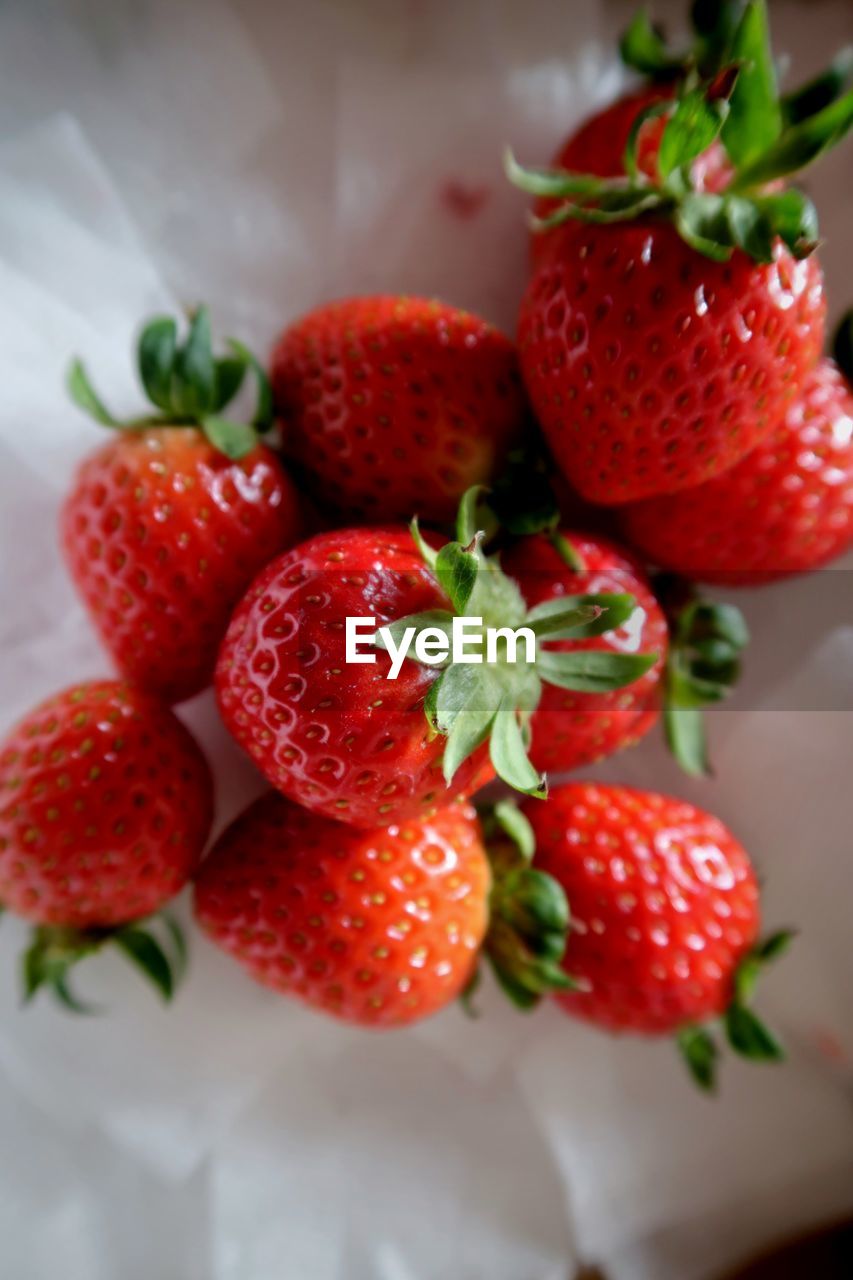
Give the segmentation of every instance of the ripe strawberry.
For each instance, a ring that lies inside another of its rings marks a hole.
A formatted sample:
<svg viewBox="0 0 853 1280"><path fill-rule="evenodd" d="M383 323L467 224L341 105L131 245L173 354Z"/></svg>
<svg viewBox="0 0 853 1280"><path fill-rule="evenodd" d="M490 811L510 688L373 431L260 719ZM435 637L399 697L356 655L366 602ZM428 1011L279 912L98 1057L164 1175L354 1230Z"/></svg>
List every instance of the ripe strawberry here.
<svg viewBox="0 0 853 1280"><path fill-rule="evenodd" d="M821 273L812 255L818 236L816 210L802 193L779 184L838 141L853 125L853 93L815 110L777 94L763 6L750 4L725 45L731 65L704 83L689 75L673 98L654 104L664 122L651 174L641 169L643 130L631 130L622 177L550 170L524 170L508 157L509 178L532 195L560 202L544 224L593 223L588 229L565 226L550 242L530 281L519 319L520 362L528 391L555 460L583 497L610 506L689 488L730 468L778 426L819 355L824 319ZM707 190L693 163L716 145L723 145L731 171L721 190Z"/></svg>
<svg viewBox="0 0 853 1280"><path fill-rule="evenodd" d="M747 854L720 821L690 804L650 792L592 783L579 783L556 788L544 804L524 803L522 811L535 841L534 867L552 877L563 888L571 908L571 924L562 964L575 989L556 994L564 1010L609 1030L657 1035L675 1033L700 1084L710 1085L716 1048L704 1023L722 1017L731 1046L747 1056L769 1059L781 1057L780 1047L747 1006L761 965L782 950L789 935L779 935L759 944L759 889Z"/></svg>
<svg viewBox="0 0 853 1280"><path fill-rule="evenodd" d="M174 321L161 319L146 326L139 343L141 380L160 414L123 425L115 421L94 394L80 364L73 366L70 385L75 401L117 432L112 440L83 461L62 512L62 546L72 577L120 671L144 688L172 702L188 698L210 683L217 651L233 606L265 563L297 539L300 524L297 493L271 450L260 443L256 428L217 417L253 364L245 349L235 345L235 357L213 361L207 312L198 311L183 349L176 349ZM269 396L262 388L259 427L265 424Z"/></svg>
<svg viewBox="0 0 853 1280"><path fill-rule="evenodd" d="M552 233L559 241L533 276L519 317L519 354L531 399L556 462L583 497L608 505L688 488L731 467L777 427L818 356L822 344L825 307L820 269L814 257L798 263L786 249L776 247L773 263L758 265L741 252L724 264L697 255L668 225L639 222L582 230L567 228Z"/></svg>
<svg viewBox="0 0 853 1280"><path fill-rule="evenodd" d="M490 874L474 809L457 804L427 817L373 831L359 831L312 814L273 792L256 801L227 829L201 867L195 885L195 911L198 922L214 943L232 955L255 980L347 1021L377 1029L405 1025L432 1015L456 997L468 982L486 929Z"/></svg>
<svg viewBox="0 0 853 1280"><path fill-rule="evenodd" d="M111 939L144 968L167 996L173 987L169 963L151 935L129 924L155 912L184 886L200 857L212 818L212 783L206 761L190 734L169 710L131 685L113 680L73 686L43 703L25 717L0 746L0 898L7 909L39 926L26 958L25 979L28 996L45 983L67 998L65 976L71 964Z"/></svg>
<svg viewBox="0 0 853 1280"><path fill-rule="evenodd" d="M654 652L656 660L643 676L624 689L601 692L567 690L548 684L532 717L530 758L536 768L551 773L578 768L633 744L653 727L657 719L667 647L667 623L640 565L628 553L601 537L563 531L555 537L542 534L520 540L501 558L505 571L516 580L528 605L588 593L631 593L637 606L619 627L597 636L560 642L554 648L563 651L595 651L625 653Z"/></svg>
<svg viewBox="0 0 853 1280"><path fill-rule="evenodd" d="M656 563L693 579L738 585L772 581L780 576L816 569L842 553L853 541L853 390L832 360L822 360L810 375L782 425L726 474L697 487L666 498L652 498L623 510L624 529L631 542Z"/></svg>
<svg viewBox="0 0 853 1280"><path fill-rule="evenodd" d="M274 786L305 807L358 826L373 827L401 821L471 792L492 776L488 761L507 783L529 793L544 794L544 781L526 758L522 730L540 697L543 679L568 688L618 688L644 674L655 658L646 654L556 653L542 648L542 642L576 633L595 634L620 624L634 608L631 597L597 595L547 603L530 613L517 587L481 549L472 492L463 503L457 541L435 552L414 529L351 529L320 534L277 559L262 573L235 612L221 650L216 681L220 707L226 725ZM529 628L533 654L524 643L513 656L506 640L480 666L453 660L452 654L404 658L395 678L388 651L373 648L359 663L346 661L346 619L372 619L374 628L391 626L395 644L429 633L450 648L455 614L482 620L485 628Z"/></svg>
<svg viewBox="0 0 853 1280"><path fill-rule="evenodd" d="M285 331L273 352L271 376L287 453L301 465L315 498L343 512L381 521L415 515L434 521L451 521L463 492L495 474L524 426L525 407L513 344L484 320L436 301L390 296L337 301L312 311Z"/></svg>

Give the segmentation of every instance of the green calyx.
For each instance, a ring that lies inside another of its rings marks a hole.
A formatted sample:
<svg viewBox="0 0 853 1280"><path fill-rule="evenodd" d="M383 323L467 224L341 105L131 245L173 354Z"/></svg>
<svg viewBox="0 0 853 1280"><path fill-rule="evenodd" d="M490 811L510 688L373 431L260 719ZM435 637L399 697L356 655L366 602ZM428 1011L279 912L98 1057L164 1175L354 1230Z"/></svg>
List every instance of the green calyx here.
<svg viewBox="0 0 853 1280"><path fill-rule="evenodd" d="M740 963L735 975L733 997L722 1018L722 1029L729 1047L740 1056L755 1062L779 1062L784 1060L784 1050L778 1039L752 1009L751 1004L758 980L768 965L787 950L794 936L791 931L779 931L757 944ZM677 1037L677 1045L695 1083L705 1091L713 1091L716 1085L716 1069L720 1053L713 1029L703 1025L690 1025L681 1029Z"/></svg>
<svg viewBox="0 0 853 1280"><path fill-rule="evenodd" d="M22 990L24 1003L29 1003L41 989L48 989L65 1009L77 1013L96 1013L94 1007L78 999L69 985L69 972L82 960L109 945L116 947L146 978L166 1002L170 1001L186 968L186 946L182 931L170 914L162 914L112 929L78 929L62 926L38 926L33 930L32 939L22 958ZM165 946L151 927L158 923L165 938Z"/></svg>
<svg viewBox="0 0 853 1280"><path fill-rule="evenodd" d="M625 151L625 177L604 178L558 170L522 168L508 152L505 169L511 182L530 194L559 201L558 207L545 218L532 218L533 230L545 231L570 220L607 224L652 215L670 220L682 239L698 252L716 261L727 261L737 248L759 263L771 263L776 242L781 240L797 258L813 252L819 237L817 213L812 202L799 190L767 191L768 185L797 173L844 137L853 125L853 90L848 89L848 58L840 60L833 71L789 98L779 97L764 0L750 0L723 46L725 55L711 75L703 77L697 62L686 68L676 96L652 104L638 116ZM693 178L693 162L719 139L727 154L732 173L724 190L717 194L697 190ZM655 116L665 120L653 176L639 171L637 160L638 143L644 126ZM646 19L637 19L634 44L643 30L647 46L655 32Z"/></svg>
<svg viewBox="0 0 853 1280"><path fill-rule="evenodd" d="M569 906L563 889L553 877L531 865L535 849L533 832L526 818L510 801L501 801L482 819L492 871L489 927L483 951L501 988L517 1007L527 1010L536 1006L545 994L575 989L576 984L563 970L562 965L570 923Z"/></svg>
<svg viewBox="0 0 853 1280"><path fill-rule="evenodd" d="M113 429L134 432L160 426L197 426L216 449L235 461L250 453L273 424L273 405L271 389L264 370L249 350L234 338L227 341L229 355L216 357L213 353L209 310L202 306L192 314L184 341L179 344L176 321L170 317L155 317L143 327L137 346L138 373L143 388L155 412L127 420L116 420L94 390L85 367L78 358L71 363L67 378L67 389L73 401L100 424ZM241 388L248 372L254 376L257 387L255 412L250 422L240 422L222 415Z"/></svg>
<svg viewBox="0 0 853 1280"><path fill-rule="evenodd" d="M551 642L595 637L624 624L637 605L631 594L604 593L561 597L528 609L517 583L501 571L498 558L484 552L485 529L492 517L480 507L481 488L475 486L462 498L455 539L437 550L428 545L414 521L411 532L424 559L450 603L452 610L434 610L402 618L377 635L377 644L407 644L410 658L439 670L425 701L425 713L432 732L446 736L442 770L448 784L464 761L488 740L491 760L498 776L517 791L544 799L547 781L534 769L527 755L530 719L540 699L543 683L581 692L599 693L621 688L641 677L656 662L656 654L625 654L583 649L561 651L548 647ZM457 634L455 619L468 618L466 644L454 644Z"/></svg>
<svg viewBox="0 0 853 1280"><path fill-rule="evenodd" d="M734 605L703 600L691 594L679 580L663 577L654 585L670 622L670 641L664 679L664 728L669 749L682 768L692 776L703 776L711 773L702 709L723 701L730 694L740 675L742 654L749 641L749 632L741 611Z"/></svg>

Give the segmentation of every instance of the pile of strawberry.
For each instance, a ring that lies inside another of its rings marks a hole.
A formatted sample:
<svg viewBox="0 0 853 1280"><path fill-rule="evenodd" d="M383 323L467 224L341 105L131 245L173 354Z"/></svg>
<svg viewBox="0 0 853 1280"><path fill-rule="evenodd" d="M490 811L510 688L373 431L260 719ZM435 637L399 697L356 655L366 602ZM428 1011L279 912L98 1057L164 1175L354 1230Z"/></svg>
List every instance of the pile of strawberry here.
<svg viewBox="0 0 853 1280"><path fill-rule="evenodd" d="M507 994L524 1009L551 995L569 1013L612 1030L675 1035L697 1081L713 1083L718 1024L737 1053L778 1060L783 1050L750 1007L757 976L789 936L759 937L759 887L748 855L719 820L677 798L592 782L547 783L639 741L662 715L671 749L690 773L708 771L700 707L723 698L736 677L747 630L737 607L702 600L692 583L759 583L822 566L853 543L853 326L842 328L834 361L821 356L825 309L815 208L790 178L853 125L848 61L791 95L778 95L763 2L694 5L695 43L675 54L643 16L626 33L622 55L648 82L581 126L547 170L507 163L510 178L536 197L531 279L519 313L518 348L484 321L439 302L399 297L357 298L320 307L282 334L267 373L240 342L215 356L207 310L198 309L182 338L171 318L150 321L139 338L139 374L151 408L133 421L116 421L76 362L69 377L73 399L113 433L79 468L61 514L61 540L69 572L121 677L71 687L30 712L0 747L0 901L35 927L22 965L26 997L47 986L69 1007L83 1008L68 983L71 966L108 943L121 949L169 997L184 959L181 931L160 909L192 879L197 925L262 984L365 1027L404 1026L471 992L485 956ZM213 684L224 724L271 785L205 852L213 811L212 779L201 750L170 708ZM516 654L507 629L481 664L455 662L444 653L458 615L497 629L527 628L533 646ZM411 646L394 680L388 641L354 664L346 658L346 619L368 618ZM228 414L245 382L257 391L249 422ZM475 810L469 798L496 779L500 782Z"/></svg>

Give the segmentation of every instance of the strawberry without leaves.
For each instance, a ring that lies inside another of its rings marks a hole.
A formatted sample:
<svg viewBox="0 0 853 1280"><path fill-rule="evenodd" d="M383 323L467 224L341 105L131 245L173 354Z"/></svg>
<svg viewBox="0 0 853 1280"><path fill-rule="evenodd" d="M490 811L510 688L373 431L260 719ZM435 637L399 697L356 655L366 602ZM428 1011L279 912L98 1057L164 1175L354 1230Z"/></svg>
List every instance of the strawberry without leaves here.
<svg viewBox="0 0 853 1280"><path fill-rule="evenodd" d="M782 426L722 477L664 499L649 499L623 511L624 529L630 541L654 562L694 580L749 586L821 567L853 544L853 391L835 363L824 359L807 378L803 391L790 408Z"/></svg>
<svg viewBox="0 0 853 1280"><path fill-rule="evenodd" d="M255 980L345 1020L378 1029L406 1025L435 1013L458 995L469 980L487 926L490 874L474 810L465 804L445 808L428 818L370 831L358 831L310 813L277 794L267 794L252 805L223 833L195 880L196 919L212 941L234 957Z"/></svg>
<svg viewBox="0 0 853 1280"><path fill-rule="evenodd" d="M316 499L345 513L379 521L410 518L416 512L429 521L452 521L461 496L472 484L484 482L498 472L508 450L524 428L525 405L514 349L510 341L485 321L465 312L429 299L381 296L330 303L306 315L283 333L272 356L271 376L287 453L302 465Z"/></svg>
<svg viewBox="0 0 853 1280"><path fill-rule="evenodd" d="M114 439L84 460L62 511L62 545L72 577L119 669L141 686L173 702L188 698L211 682L216 653L232 609L261 567L298 537L300 522L297 493L272 451L260 443L257 431L268 424L268 396L263 383L255 426L227 421L218 415L254 364L245 349L235 344L233 357L213 360L207 313L197 313L184 348L177 348L174 321L151 321L140 338L139 361L142 381L159 414L122 424L113 419L91 390L81 366L72 369L71 390L78 403L116 433Z"/></svg>
<svg viewBox="0 0 853 1280"><path fill-rule="evenodd" d="M143 967L166 995L171 994L172 978L167 960L148 932L128 925L157 911L185 885L201 854L212 817L212 785L207 763L187 730L169 710L127 683L103 681L73 687L49 699L26 716L0 746L0 899L8 910L38 925L26 962L25 979L28 996L44 983L66 997L65 974L72 963L111 940Z"/></svg>
<svg viewBox="0 0 853 1280"><path fill-rule="evenodd" d="M760 969L784 948L789 935L777 935L759 944L759 889L747 854L720 820L689 804L651 792L581 782L555 789L545 804L524 803L520 819L527 822L534 867L555 880L565 893L571 908L571 924L561 965L574 987L555 996L566 1011L611 1031L658 1035L675 1034L698 1083L711 1086L717 1048L706 1024L722 1018L731 1047L744 1056L771 1061L783 1056L779 1045L748 1006Z"/></svg>

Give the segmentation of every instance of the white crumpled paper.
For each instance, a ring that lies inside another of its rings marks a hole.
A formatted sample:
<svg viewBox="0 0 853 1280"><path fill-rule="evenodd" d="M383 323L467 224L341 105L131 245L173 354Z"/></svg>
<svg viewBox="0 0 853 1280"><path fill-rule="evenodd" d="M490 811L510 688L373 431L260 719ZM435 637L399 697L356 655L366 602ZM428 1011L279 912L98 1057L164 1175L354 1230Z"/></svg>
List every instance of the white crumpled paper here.
<svg viewBox="0 0 853 1280"><path fill-rule="evenodd" d="M76 1022L45 1004L20 1013L13 975L23 929L10 919L0 929L0 1219L5 1269L18 1280L47 1280L61 1257L64 1279L321 1280L566 1280L580 1261L596 1261L616 1280L702 1280L774 1234L853 1209L853 1018L849 940L853 623L847 572L743 596L756 641L742 694L713 717L717 781L692 784L679 775L656 740L595 770L599 776L681 793L716 810L745 840L766 879L767 921L801 925L797 947L766 983L765 1005L792 1045L792 1063L782 1072L727 1063L719 1102L693 1094L669 1045L607 1039L546 1007L530 1020L512 1012L486 983L474 1023L455 1009L408 1032L376 1037L337 1026L255 987L199 938L188 983L168 1012L108 956L89 961L79 979L110 1014ZM137 402L128 352L140 316L208 299L220 334L236 331L264 350L282 323L326 297L379 288L435 293L511 327L527 264L521 198L503 182L499 152L508 140L526 160L543 160L582 113L617 90L621 76L605 49L616 20L597 0L319 2L38 0L8 0L0 11L0 323L4 394L0 403L0 720L4 724L57 686L108 670L58 559L54 522L69 468L100 436L64 399L61 376L71 352L85 356L105 396L121 410ZM257 777L229 741L206 694L180 711L203 740L218 775L220 823L260 789ZM853 297L843 226L853 181L848 152L817 171L834 310ZM777 6L798 59L811 71L853 28L843 0L822 5L819 29L802 5Z"/></svg>

